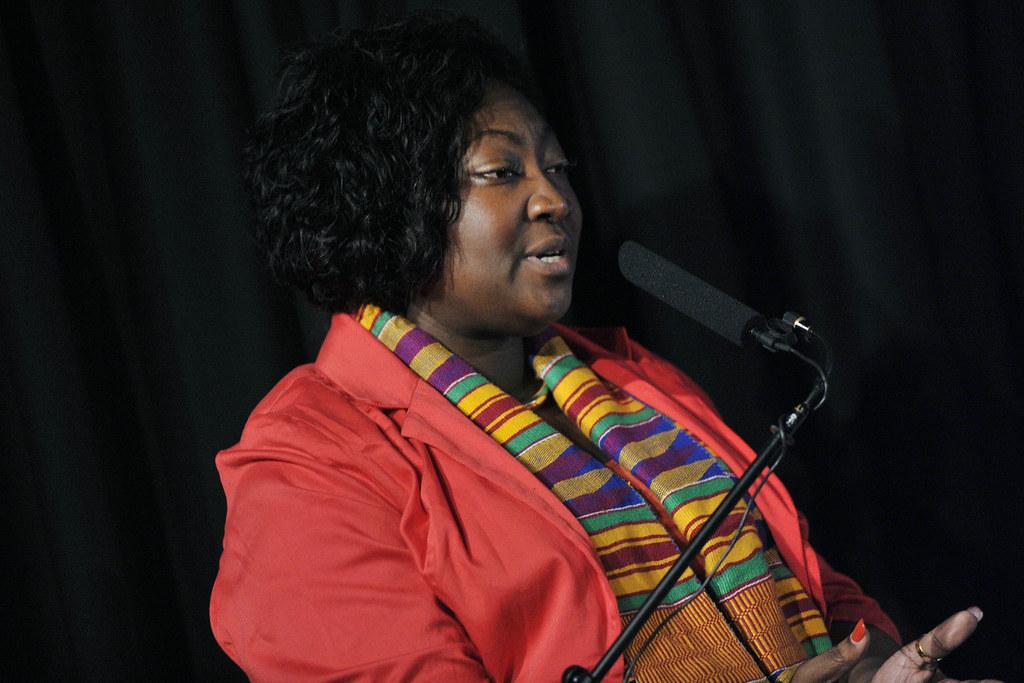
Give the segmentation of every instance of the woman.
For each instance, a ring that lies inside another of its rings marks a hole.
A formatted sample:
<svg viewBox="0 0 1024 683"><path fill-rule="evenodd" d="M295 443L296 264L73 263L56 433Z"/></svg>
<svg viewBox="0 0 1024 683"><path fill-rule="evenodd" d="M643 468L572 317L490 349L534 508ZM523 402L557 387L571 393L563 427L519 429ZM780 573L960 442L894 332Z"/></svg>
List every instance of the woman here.
<svg viewBox="0 0 1024 683"><path fill-rule="evenodd" d="M247 161L261 240L276 274L335 315L318 359L286 376L255 409L238 444L217 456L229 505L223 555L210 607L214 631L223 648L255 680L557 680L569 663L593 664L621 629L746 461L751 450L721 422L703 393L688 378L617 331L591 336L553 325L568 310L581 227L581 210L567 178L569 162L533 101L519 65L487 34L467 19L419 18L301 50L287 62L278 102L258 123ZM958 613L929 633L899 649L891 620L858 587L815 554L785 488L773 479L753 507L742 503L681 579L627 654L630 660L651 640L633 673L639 681L833 680L930 681L937 661L970 635L982 615L976 607ZM687 606L655 633L655 627L683 602ZM623 678L621 662L609 680Z"/></svg>

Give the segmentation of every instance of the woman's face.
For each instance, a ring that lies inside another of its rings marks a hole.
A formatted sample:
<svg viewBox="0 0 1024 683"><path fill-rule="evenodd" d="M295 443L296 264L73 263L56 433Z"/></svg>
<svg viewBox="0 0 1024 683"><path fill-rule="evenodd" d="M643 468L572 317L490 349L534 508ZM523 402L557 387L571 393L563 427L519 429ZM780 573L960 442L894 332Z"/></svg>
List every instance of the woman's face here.
<svg viewBox="0 0 1024 683"><path fill-rule="evenodd" d="M464 160L466 182L462 194L462 212L449 231L449 251L441 276L409 309L424 311L451 332L472 338L484 338L532 335L563 316L569 308L582 216L567 176L568 162L553 132L532 105L520 93L506 86L491 86L474 118L474 132Z"/></svg>

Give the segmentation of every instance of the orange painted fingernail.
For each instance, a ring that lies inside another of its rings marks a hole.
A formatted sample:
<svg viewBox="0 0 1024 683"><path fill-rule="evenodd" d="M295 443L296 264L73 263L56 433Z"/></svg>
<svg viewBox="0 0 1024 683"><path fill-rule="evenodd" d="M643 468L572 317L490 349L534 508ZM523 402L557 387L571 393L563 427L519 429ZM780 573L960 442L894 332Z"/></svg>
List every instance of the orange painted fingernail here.
<svg viewBox="0 0 1024 683"><path fill-rule="evenodd" d="M866 628L863 619L859 619L850 635L851 642L858 645L864 638L866 634Z"/></svg>

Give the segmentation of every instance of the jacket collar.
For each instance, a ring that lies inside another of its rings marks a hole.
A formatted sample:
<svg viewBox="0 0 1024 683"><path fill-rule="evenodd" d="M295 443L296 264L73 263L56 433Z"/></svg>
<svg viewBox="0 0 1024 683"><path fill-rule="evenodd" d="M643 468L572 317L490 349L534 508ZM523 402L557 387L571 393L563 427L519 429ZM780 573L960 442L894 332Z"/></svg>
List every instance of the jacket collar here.
<svg viewBox="0 0 1024 683"><path fill-rule="evenodd" d="M319 370L353 397L386 408L406 408L421 399L414 400L414 396L423 391L418 385L424 384L447 406L448 402L359 324L351 314L339 313L332 316L331 325L315 362ZM629 343L624 328L576 331L555 324L556 331L561 334L585 363L603 357L622 356L628 354ZM352 362L352 358L358 358L360 362Z"/></svg>
<svg viewBox="0 0 1024 683"><path fill-rule="evenodd" d="M318 354L315 364L320 371L354 398L371 403L386 409L407 408L410 404L413 394L421 380L397 357L360 325L351 315L338 313L332 317L331 326Z"/></svg>

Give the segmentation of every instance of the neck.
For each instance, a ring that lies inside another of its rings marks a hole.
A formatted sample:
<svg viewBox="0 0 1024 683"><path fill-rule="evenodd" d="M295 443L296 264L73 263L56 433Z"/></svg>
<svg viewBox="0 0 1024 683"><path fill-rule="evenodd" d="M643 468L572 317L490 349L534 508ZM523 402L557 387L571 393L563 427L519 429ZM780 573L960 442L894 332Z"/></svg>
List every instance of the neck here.
<svg viewBox="0 0 1024 683"><path fill-rule="evenodd" d="M478 337L462 334L439 321L422 309L410 307L406 317L472 366L494 384L520 401L526 401L537 388L538 381L526 364L523 338L519 337Z"/></svg>

